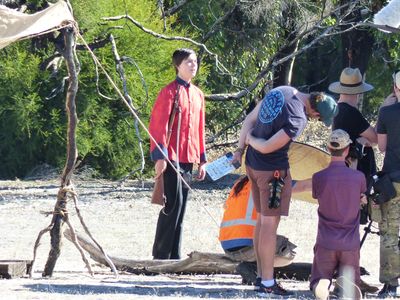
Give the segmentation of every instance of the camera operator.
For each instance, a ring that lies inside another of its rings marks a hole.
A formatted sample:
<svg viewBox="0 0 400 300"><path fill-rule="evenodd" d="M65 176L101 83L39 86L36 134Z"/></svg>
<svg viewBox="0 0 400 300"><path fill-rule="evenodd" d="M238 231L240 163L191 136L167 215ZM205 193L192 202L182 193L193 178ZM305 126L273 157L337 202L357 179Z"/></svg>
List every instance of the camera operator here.
<svg viewBox="0 0 400 300"><path fill-rule="evenodd" d="M380 270L379 279L384 285L378 294L380 298L396 297L396 291L399 284L400 268L399 234L400 220L400 120L399 116L400 112L400 103L398 102L400 98L400 71L396 71L393 75L394 84L393 85L393 92L386 98L379 111L377 126L378 140L378 146L380 151L385 153L383 167L382 171L390 176L397 194L395 197L384 203L380 204L381 220L379 221L380 241Z"/></svg>

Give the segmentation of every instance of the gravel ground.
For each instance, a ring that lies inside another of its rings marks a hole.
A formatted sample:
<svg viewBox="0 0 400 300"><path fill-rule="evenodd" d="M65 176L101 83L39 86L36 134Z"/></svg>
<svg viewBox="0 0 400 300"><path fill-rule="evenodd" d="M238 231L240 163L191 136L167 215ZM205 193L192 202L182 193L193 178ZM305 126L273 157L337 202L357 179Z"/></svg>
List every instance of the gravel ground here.
<svg viewBox="0 0 400 300"><path fill-rule="evenodd" d="M88 274L78 252L72 243L64 239L63 248L52 278L42 278L41 276L50 246L49 235L45 234L40 245L33 278L25 278L6 280L0 280L0 299L153 299L159 297L166 299L175 299L179 297L185 299L212 298L219 299L249 299L258 297L251 287L241 285L241 277L235 274L223 275L168 275L148 276L123 273L116 279L108 269L91 262L95 271L94 278ZM109 255L134 259L151 259L151 250L159 208L150 204L151 182L126 181L123 187L118 187L118 182L86 180L75 180L75 184L82 216L93 234ZM33 245L40 230L48 226L52 220L41 213L52 211L55 203L59 182L55 179L50 180L10 181L0 181L0 260L13 259L33 259ZM230 175L215 183L205 182L194 184L191 201L188 205L184 225L182 254L195 251L222 253L218 240L218 227L223 211L222 206L237 175ZM317 222L316 205L302 201L292 200L290 216L282 219L278 233L285 235L298 246L295 262L312 262L312 250L316 235ZM368 235L361 254L361 264L370 272L370 276L363 276L364 280L378 286L379 242L377 235ZM312 294L308 290L308 283L283 279L284 287L295 291L297 299L313 299ZM69 207L73 224L78 231L83 232L71 203Z"/></svg>

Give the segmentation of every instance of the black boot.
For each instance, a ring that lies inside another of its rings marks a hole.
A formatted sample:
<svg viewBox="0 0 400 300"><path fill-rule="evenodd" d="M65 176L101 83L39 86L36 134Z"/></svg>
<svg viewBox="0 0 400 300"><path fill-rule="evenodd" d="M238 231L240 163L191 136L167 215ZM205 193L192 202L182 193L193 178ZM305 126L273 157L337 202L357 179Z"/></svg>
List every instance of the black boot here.
<svg viewBox="0 0 400 300"><path fill-rule="evenodd" d="M397 290L397 286L393 286L389 284L385 283L382 289L379 291L378 296L380 298L396 298L397 294L396 296Z"/></svg>

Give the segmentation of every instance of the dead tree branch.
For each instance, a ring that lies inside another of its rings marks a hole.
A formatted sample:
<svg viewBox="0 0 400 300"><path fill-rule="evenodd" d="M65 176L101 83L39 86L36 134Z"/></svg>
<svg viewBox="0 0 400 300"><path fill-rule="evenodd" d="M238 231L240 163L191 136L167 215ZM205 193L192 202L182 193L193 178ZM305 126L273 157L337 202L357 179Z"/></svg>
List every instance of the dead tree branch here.
<svg viewBox="0 0 400 300"><path fill-rule="evenodd" d="M51 239L51 249L42 276L52 276L53 271L57 260L60 254L61 250L62 229L64 222L68 219L67 204L67 194L66 187L70 185L72 173L73 173L77 157L77 151L75 135L76 135L77 118L75 100L78 87L78 76L73 53L75 44L74 30L70 28L64 31L65 47L64 52L62 53L66 61L69 77L69 84L66 99L66 109L68 117L67 144L67 156L66 163L61 178L61 186L57 196L57 201L54 210L54 214L51 222L52 226L50 231Z"/></svg>
<svg viewBox="0 0 400 300"><path fill-rule="evenodd" d="M29 276L31 277L33 276L34 264L36 260L37 250L38 246L39 248L41 238L45 233L50 231L52 227L52 224L49 225L49 226L40 231L34 245L33 253L33 257L32 264L30 269Z"/></svg>
<svg viewBox="0 0 400 300"><path fill-rule="evenodd" d="M117 47L113 36L111 33L110 37L110 41L112 46L112 51L114 55L114 59L116 64L116 70L119 75L122 82L124 96L130 108L138 113L135 109L134 104L133 106L132 98L129 93L127 86L127 82L123 65L123 62L120 57L118 53ZM132 172L121 181L121 184L129 176L138 171L143 172L145 165L145 161L143 148L142 137L141 139L137 118L134 118L134 122L135 130L139 143L139 148L141 156L141 163L140 167Z"/></svg>
<svg viewBox="0 0 400 300"><path fill-rule="evenodd" d="M97 241L91 233L84 220L80 212L80 210L77 203L78 203L77 197L75 193L73 193L72 196L74 202L75 210L82 226L87 234L100 251L103 256L105 260L111 268L115 276L118 277L118 273L116 268L115 266L103 248ZM70 228L71 232L72 237L75 233L72 228ZM79 243L78 242L79 247L81 247Z"/></svg>
<svg viewBox="0 0 400 300"><path fill-rule="evenodd" d="M70 221L67 206L68 194L72 195L75 203L75 207L82 224L84 225L83 219L77 207L76 195L72 187L71 178L76 167L78 152L76 142L76 130L78 121L75 101L78 88L78 83L79 63L76 58L75 53L75 33L73 27L63 30L64 40L64 47L62 53L67 65L69 84L66 97L66 110L68 119L67 132L67 154L66 163L61 178L61 185L57 195L57 201L55 205L51 224L46 228L40 231L35 243L34 252L34 256L30 273L32 277L34 262L36 258L36 252L43 234L50 231L51 247L42 276L52 276L55 265L61 252L61 243L64 222L68 224L72 237L72 241L78 249L84 262L90 273L93 277L93 272L87 259L84 252L77 241L74 229ZM102 252L107 261L107 256L96 241L96 244ZM86 226L84 226L85 230L91 237L94 240ZM112 261L109 265L113 266Z"/></svg>
<svg viewBox="0 0 400 300"><path fill-rule="evenodd" d="M303 32L297 34L296 38L282 45L280 49L286 48L294 43L298 43L299 41L312 34L323 29L323 32L316 36L312 41L296 51L277 60L276 61L279 51L271 57L265 67L257 76L251 85L235 93L228 93L205 95L206 99L212 101L220 101L237 100L248 95L250 93L257 88L267 74L274 68L299 55L304 53L317 44L318 42L335 34L339 34L348 30L336 30L344 25L341 18L336 26L326 27L321 26L325 19L341 10L349 5L347 4L338 8L334 11L328 14L320 20L312 27L303 31Z"/></svg>
<svg viewBox="0 0 400 300"><path fill-rule="evenodd" d="M239 262L233 260L224 254L216 253L207 253L194 251L190 253L186 259L178 260L138 260L126 258L114 257L110 257L115 265L119 270L135 274L140 274L151 275L167 273L188 274L231 274L236 273L236 267ZM311 263L297 263L287 264L278 262L275 266L276 278L294 278L298 280L308 280L311 269ZM91 258L101 264L108 266L108 264L103 258L97 247L81 235L77 234L77 238L82 246L89 254ZM67 230L63 233L68 240L72 239L70 230ZM256 263L253 267L256 268Z"/></svg>
<svg viewBox="0 0 400 300"><path fill-rule="evenodd" d="M400 32L400 28L397 28L386 25L378 25L373 23L365 22L361 22L359 23L355 23L353 27L352 28L364 27L368 27L375 28L388 33L395 33L399 34Z"/></svg>
<svg viewBox="0 0 400 300"><path fill-rule="evenodd" d="M164 14L167 18L168 17L174 14L180 10L184 6L194 0L181 0L180 2L172 7L165 11L164 10Z"/></svg>
<svg viewBox="0 0 400 300"><path fill-rule="evenodd" d="M127 19L131 22L137 27L146 33L152 35L157 38L172 41L183 41L188 42L197 46L202 49L208 54L215 59L216 67L219 72L221 72L221 75L229 75L230 73L226 67L220 62L218 55L210 51L205 44L201 43L189 38L178 36L168 36L161 34L155 32L151 30L146 28L139 22L128 15L119 15L121 16L107 17L102 18L103 20L108 21L117 21L123 19Z"/></svg>
<svg viewBox="0 0 400 300"><path fill-rule="evenodd" d="M92 270L89 262L87 259L82 247L80 245L77 239L77 237L75 231L75 230L69 219L65 220L69 228L71 235L71 240L72 242L76 247L81 255L82 260L84 261L85 265L89 272L91 276L94 276L94 274Z"/></svg>
<svg viewBox="0 0 400 300"><path fill-rule="evenodd" d="M239 5L238 1L233 7L233 8L229 10L226 14L218 18L211 27L209 31L204 35L202 39L202 43L205 43L217 30L220 26L220 24L227 20L239 6Z"/></svg>

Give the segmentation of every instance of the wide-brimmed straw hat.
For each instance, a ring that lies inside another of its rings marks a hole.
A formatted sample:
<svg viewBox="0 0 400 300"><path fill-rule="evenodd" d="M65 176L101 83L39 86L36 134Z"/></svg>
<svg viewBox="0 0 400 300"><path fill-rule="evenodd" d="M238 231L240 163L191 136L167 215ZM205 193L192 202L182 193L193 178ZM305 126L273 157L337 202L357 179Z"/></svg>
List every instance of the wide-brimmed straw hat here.
<svg viewBox="0 0 400 300"><path fill-rule="evenodd" d="M332 92L339 94L351 94L349 95L360 94L372 90L373 86L367 83L363 82L363 79L359 69L357 68L345 68L342 72L340 76L340 82L335 82L330 85L328 89Z"/></svg>

